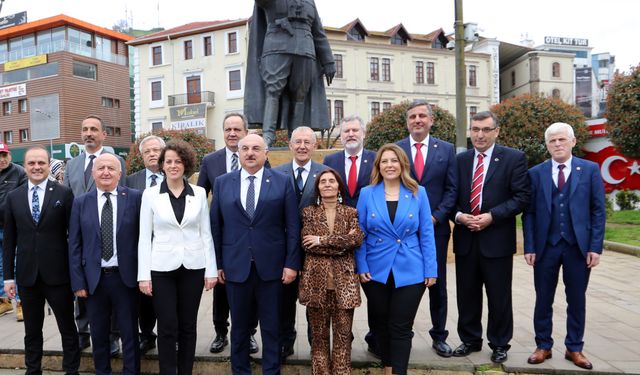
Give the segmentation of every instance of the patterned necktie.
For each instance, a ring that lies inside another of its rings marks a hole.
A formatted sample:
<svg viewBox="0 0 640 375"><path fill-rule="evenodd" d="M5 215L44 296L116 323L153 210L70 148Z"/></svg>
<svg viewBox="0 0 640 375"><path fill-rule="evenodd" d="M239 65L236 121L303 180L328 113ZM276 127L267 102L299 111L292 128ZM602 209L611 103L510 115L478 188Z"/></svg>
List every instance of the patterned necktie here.
<svg viewBox="0 0 640 375"><path fill-rule="evenodd" d="M298 189L301 193L302 192L304 188L304 182L302 177L302 173L305 169L302 167L298 167L297 170L296 185L297 183Z"/></svg>
<svg viewBox="0 0 640 375"><path fill-rule="evenodd" d="M89 182L92 172L93 162L96 157L95 155L89 155L89 158L90 160L84 172L84 178L85 186L87 186Z"/></svg>
<svg viewBox="0 0 640 375"><path fill-rule="evenodd" d="M357 166L356 162L358 157L357 155L352 155L354 156L348 156L351 161L351 165L349 171L348 181L348 185L349 195L352 197L354 197L356 191L357 185Z"/></svg>
<svg viewBox="0 0 640 375"><path fill-rule="evenodd" d="M563 170L565 167L565 165L564 164L560 164L559 166L558 164L558 180L557 184L558 190L562 190L566 182L565 177Z"/></svg>
<svg viewBox="0 0 640 375"><path fill-rule="evenodd" d="M105 197L106 201L103 206L101 214L101 220L100 227L101 231L102 247L102 259L107 261L113 257L113 209L110 198L111 194L107 192L103 193Z"/></svg>
<svg viewBox="0 0 640 375"><path fill-rule="evenodd" d="M254 182L255 176L248 176L249 182L246 199L246 211L250 218L253 218L255 211L255 187Z"/></svg>
<svg viewBox="0 0 640 375"><path fill-rule="evenodd" d="M485 155L481 153L477 155L478 161L474 173L472 183L470 203L471 211L472 215L476 215L480 214L480 197L482 192L482 188L484 175L484 165L483 160Z"/></svg>
<svg viewBox="0 0 640 375"><path fill-rule="evenodd" d="M158 176L155 174L153 174L150 176L151 180L150 187L156 186L157 184L157 180Z"/></svg>
<svg viewBox="0 0 640 375"><path fill-rule="evenodd" d="M35 224L38 224L40 216L40 210L39 197L37 193L38 187L39 186L34 186L32 189L33 193L32 198L32 217Z"/></svg>
<svg viewBox="0 0 640 375"><path fill-rule="evenodd" d="M231 171L234 171L238 170L238 155L235 153L232 154L231 167Z"/></svg>
<svg viewBox="0 0 640 375"><path fill-rule="evenodd" d="M421 180L424 169L424 160L423 155L421 151L422 143L415 143L416 151L416 153L414 161L414 166L418 182Z"/></svg>

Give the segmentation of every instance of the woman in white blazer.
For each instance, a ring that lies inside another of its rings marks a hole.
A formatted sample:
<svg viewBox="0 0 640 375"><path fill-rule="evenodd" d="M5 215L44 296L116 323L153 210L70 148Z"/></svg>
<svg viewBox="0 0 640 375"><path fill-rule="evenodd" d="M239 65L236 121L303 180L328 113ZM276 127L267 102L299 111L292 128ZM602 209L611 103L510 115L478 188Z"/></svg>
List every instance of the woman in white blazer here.
<svg viewBox="0 0 640 375"><path fill-rule="evenodd" d="M217 281L217 268L211 230L206 193L203 188L188 183L186 177L195 170L195 152L190 144L182 141L169 141L159 157L159 164L165 175L165 180L160 184L144 190L141 207L138 272L139 287L142 293L152 296L158 323L158 346L160 374L191 374L195 355L197 328L197 315L203 287L207 290L212 289Z"/></svg>

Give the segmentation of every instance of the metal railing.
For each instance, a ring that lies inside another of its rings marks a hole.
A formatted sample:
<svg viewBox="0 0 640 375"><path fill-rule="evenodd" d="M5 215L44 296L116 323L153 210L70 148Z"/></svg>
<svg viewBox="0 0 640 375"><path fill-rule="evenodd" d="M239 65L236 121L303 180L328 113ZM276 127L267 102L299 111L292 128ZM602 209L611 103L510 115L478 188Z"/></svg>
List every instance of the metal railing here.
<svg viewBox="0 0 640 375"><path fill-rule="evenodd" d="M175 106L191 104L206 103L215 104L214 96L214 92L208 91L203 91L193 94L184 94L168 95L168 106ZM197 99L199 95L199 100Z"/></svg>
<svg viewBox="0 0 640 375"><path fill-rule="evenodd" d="M7 52L8 51L0 51L0 63L4 63L8 61L13 61L28 57L62 51L65 51L84 56L125 66L129 63L126 56L119 55L103 51L76 43L64 40L55 41L41 44L37 46L32 46L21 48Z"/></svg>

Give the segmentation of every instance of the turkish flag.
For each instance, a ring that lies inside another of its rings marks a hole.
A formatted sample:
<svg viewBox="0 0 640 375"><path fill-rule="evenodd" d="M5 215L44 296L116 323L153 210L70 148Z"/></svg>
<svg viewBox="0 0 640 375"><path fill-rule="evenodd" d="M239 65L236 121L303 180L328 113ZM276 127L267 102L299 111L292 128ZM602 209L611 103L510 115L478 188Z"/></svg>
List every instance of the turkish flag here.
<svg viewBox="0 0 640 375"><path fill-rule="evenodd" d="M640 159L637 159L623 155L613 146L609 146L601 149L597 152L585 152L585 159L593 161L599 165L606 192L608 193L614 190L640 190Z"/></svg>

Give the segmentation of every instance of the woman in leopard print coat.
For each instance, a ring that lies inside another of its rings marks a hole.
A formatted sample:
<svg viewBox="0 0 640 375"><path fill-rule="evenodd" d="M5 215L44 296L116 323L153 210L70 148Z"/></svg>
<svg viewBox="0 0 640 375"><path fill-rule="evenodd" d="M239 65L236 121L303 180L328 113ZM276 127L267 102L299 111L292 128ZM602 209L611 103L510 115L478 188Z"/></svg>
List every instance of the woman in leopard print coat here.
<svg viewBox="0 0 640 375"><path fill-rule="evenodd" d="M341 204L340 192L344 192L344 185L338 173L332 169L327 169L316 177L315 190L317 198L317 205L307 206L302 213L303 219L302 238L306 255L300 281L299 298L301 304L307 306L311 335L312 375L342 375L351 373L351 350L352 328L354 308L361 304L358 276L355 272L354 250L360 246L364 235L359 227L357 209ZM329 349L330 326L333 330L333 351Z"/></svg>

